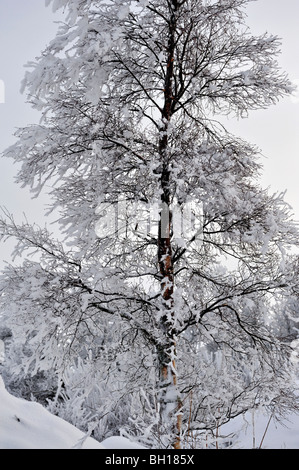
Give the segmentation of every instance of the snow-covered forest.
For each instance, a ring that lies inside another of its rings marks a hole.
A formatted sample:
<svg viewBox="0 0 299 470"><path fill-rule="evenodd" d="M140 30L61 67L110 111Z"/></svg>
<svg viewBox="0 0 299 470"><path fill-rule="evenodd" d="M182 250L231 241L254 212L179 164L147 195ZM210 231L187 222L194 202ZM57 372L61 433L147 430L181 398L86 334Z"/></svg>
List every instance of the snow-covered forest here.
<svg viewBox="0 0 299 470"><path fill-rule="evenodd" d="M16 130L15 143L2 153L18 165L16 184L30 189L33 198L47 197L46 215L57 222L52 226L17 220L9 209L1 208L0 239L13 241L12 261L3 268L0 279L1 302L0 353L1 392L12 411L0 409L4 417L0 446L12 446L10 418L33 404L42 424L57 418L57 432L70 432L73 440L65 441L68 448L85 445L100 449L120 435L124 445L154 449L224 449L264 446L268 434L273 437L268 446L295 447L299 429L279 441L274 435L281 423L298 423L299 230L284 194L272 192L260 184L262 164L258 147L231 132L226 122L272 106L295 92L295 85L279 65L280 39L270 33L254 35L246 23L246 9L253 0L46 0L47 6L65 16L57 26L57 34L35 60L29 63L21 86L29 105L40 114L40 122ZM20 437L15 446L27 445Z"/></svg>

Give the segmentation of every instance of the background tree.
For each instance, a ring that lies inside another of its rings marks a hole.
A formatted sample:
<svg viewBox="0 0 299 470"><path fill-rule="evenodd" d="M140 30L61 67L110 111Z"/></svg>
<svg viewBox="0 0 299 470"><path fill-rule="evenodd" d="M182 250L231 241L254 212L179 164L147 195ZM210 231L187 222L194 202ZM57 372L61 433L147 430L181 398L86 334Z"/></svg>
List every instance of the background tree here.
<svg viewBox="0 0 299 470"><path fill-rule="evenodd" d="M279 412L294 406L292 382L285 376L291 373L290 348L273 333L270 322L279 299L289 297L289 285L297 285L293 275L283 267L289 249L298 243L298 232L281 195L271 195L256 184L260 168L255 147L231 135L220 122L223 115L245 116L252 110L267 107L292 90L291 83L278 67L279 39L268 35L253 37L244 24L246 0L195 1L191 0L93 1L63 0L52 3L54 8L64 7L68 13L56 36L25 77L23 87L32 105L41 111L42 123L17 131L18 142L4 153L22 165L16 181L30 186L35 196L50 185L50 211L55 211L65 240L56 242L46 229L16 224L8 212L1 222L2 237L17 237L16 253L24 255L28 249L38 250L39 257L5 269L1 280L3 314L15 337L11 351L20 350L16 374L35 374L49 370L58 377L59 385L52 407L77 425L90 420L99 439L118 428L153 447L188 446L188 438L211 430L257 404L267 404ZM193 202L195 220L201 219L201 233L185 229L180 234L174 217ZM155 224L146 230L153 207L161 207Z"/></svg>

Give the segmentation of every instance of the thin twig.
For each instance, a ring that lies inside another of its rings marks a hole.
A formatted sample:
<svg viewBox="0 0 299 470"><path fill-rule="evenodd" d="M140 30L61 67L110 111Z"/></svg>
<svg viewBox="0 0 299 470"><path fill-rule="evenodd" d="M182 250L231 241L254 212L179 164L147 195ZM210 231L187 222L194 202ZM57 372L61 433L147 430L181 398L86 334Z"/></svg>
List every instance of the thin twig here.
<svg viewBox="0 0 299 470"><path fill-rule="evenodd" d="M273 416L273 413L272 413L269 419L264 433L260 444L259 449L263 448L262 447L263 442L269 427L271 420Z"/></svg>

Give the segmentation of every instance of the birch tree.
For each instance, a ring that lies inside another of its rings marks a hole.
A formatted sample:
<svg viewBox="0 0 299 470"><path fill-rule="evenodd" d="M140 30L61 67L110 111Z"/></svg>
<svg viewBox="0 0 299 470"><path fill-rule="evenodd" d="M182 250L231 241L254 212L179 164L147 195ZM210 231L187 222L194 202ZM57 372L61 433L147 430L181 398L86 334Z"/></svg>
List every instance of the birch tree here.
<svg viewBox="0 0 299 470"><path fill-rule="evenodd" d="M298 243L298 231L282 195L270 193L259 186L258 178L261 168L256 147L229 133L223 124L225 116L245 118L252 111L270 106L292 91L292 85L277 63L280 41L273 35L252 36L245 23L245 8L250 0L110 0L49 0L54 9L64 8L67 20L59 26L57 35L35 62L30 64L22 85L32 106L42 113L41 125L31 125L17 131L17 142L4 153L22 165L16 182L30 187L35 197L47 189L51 199L49 210L56 213L64 241L57 241L44 229L27 224L17 225L8 212L1 222L2 237L17 237L15 256L33 249L39 253L39 261L27 259L19 266L8 266L2 276L2 305L7 324L12 328L19 344L26 345L30 354L22 352L18 371L36 373L41 370L54 370L65 387L72 382L70 370L86 367L92 379L82 396L95 397L101 374L107 386L98 401L93 401L99 424L104 419L103 402L112 415L118 408L117 424L146 439L149 430L155 438L155 446L181 448L190 434L210 430L259 403L270 403L278 411L294 405L292 385L286 386L286 375L290 369L291 345L284 345L271 329L271 317L278 299L288 295L288 286L297 284L294 275L283 267L289 250ZM129 424L121 421L118 404L122 403L120 389L126 398L139 396Z"/></svg>

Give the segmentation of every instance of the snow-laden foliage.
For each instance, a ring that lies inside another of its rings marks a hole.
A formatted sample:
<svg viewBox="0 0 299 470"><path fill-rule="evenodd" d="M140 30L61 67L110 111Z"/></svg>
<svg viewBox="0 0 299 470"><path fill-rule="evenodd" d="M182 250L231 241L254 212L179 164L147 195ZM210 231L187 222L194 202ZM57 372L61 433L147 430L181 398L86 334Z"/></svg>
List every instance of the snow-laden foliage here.
<svg viewBox="0 0 299 470"><path fill-rule="evenodd" d="M11 384L18 377L56 376L57 381L48 396L50 409L80 427L91 422L98 440L121 431L152 447L188 446L190 435L197 436L260 404L279 413L296 406L292 381L292 343L282 340L272 323L297 289L297 277L291 267L290 251L298 242L298 231L282 194L273 195L258 186L260 166L255 147L228 133L216 115L246 116L252 110L267 107L293 90L291 84L276 62L280 41L272 35L252 36L244 24L246 0L139 0L65 0L48 2L55 9L64 8L66 17L55 38L27 72L22 85L32 105L42 112L41 124L18 130L16 143L4 153L22 165L16 181L31 188L36 197L47 187L52 200L48 209L56 214L64 240L58 241L46 230L26 223L18 226L6 211L1 222L2 238L17 237L15 255L22 255L24 262L5 268L1 281L3 318L14 335L7 350ZM174 215L185 213L191 203L194 218L182 227ZM39 390L37 400L45 395Z"/></svg>

